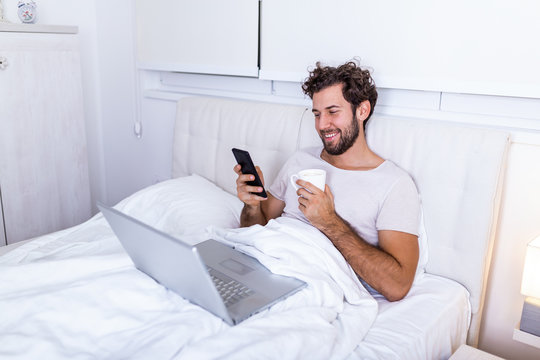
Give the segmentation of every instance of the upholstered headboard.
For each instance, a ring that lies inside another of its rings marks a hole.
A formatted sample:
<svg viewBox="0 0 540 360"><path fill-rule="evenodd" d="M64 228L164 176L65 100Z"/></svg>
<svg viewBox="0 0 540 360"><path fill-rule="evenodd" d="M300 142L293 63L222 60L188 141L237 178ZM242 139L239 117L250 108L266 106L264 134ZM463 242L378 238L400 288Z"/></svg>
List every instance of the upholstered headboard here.
<svg viewBox="0 0 540 360"><path fill-rule="evenodd" d="M312 122L311 112L307 107L273 104L258 102L229 100L218 98L192 97L182 99L178 102L174 141L173 178L196 173L212 181L232 194L236 194L236 175L232 169L236 163L231 150L234 147L249 151L255 164L261 167L264 172L265 182L269 185L286 159L299 148L312 144L317 144L318 139L312 125L309 130L301 126ZM301 133L309 134L301 137Z"/></svg>
<svg viewBox="0 0 540 360"><path fill-rule="evenodd" d="M372 149L384 158L390 159L409 172L415 181L421 197L429 250L428 272L456 280L469 290L473 316L469 333L468 344L476 344L478 335L500 197L501 182L509 140L508 133L433 121L375 116L371 119L367 131L367 139ZM313 115L308 107L200 97L181 99L178 103L174 145L173 177L196 173L211 180L224 189L234 194L236 174L231 170L236 163L230 149L235 146L250 151L254 161L264 172L266 183L271 183L284 161L297 149L321 143L314 129Z"/></svg>
<svg viewBox="0 0 540 360"><path fill-rule="evenodd" d="M419 191L423 207L429 258L426 268L427 272L447 277L457 281L469 289L472 314L468 343L476 346L479 329L499 208L506 155L509 144L509 134L505 132L471 127L437 121L375 116L370 122L366 133L369 146L382 157L390 159L411 174Z"/></svg>

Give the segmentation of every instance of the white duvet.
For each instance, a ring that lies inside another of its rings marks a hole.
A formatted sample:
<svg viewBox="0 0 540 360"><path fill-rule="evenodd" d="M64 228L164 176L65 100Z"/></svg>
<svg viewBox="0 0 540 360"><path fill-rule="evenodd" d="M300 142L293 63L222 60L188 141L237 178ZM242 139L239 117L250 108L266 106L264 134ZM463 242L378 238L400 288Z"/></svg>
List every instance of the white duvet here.
<svg viewBox="0 0 540 360"><path fill-rule="evenodd" d="M200 177L187 177L166 182L146 189L120 203L117 208L177 237L196 242L208 237L230 244L255 257L275 273L297 277L309 284L306 288L270 308L233 327L227 325L220 319L163 287L136 269L101 215L79 226L39 238L7 254L0 258L0 358L21 359L45 358L50 359L211 359L220 358L243 359L338 359L347 357L363 339L377 315L377 303L362 286L343 258L326 237L310 226L291 219L274 220L265 227L256 226L245 229L235 229L240 203L214 190ZM214 203L215 212L208 207Z"/></svg>

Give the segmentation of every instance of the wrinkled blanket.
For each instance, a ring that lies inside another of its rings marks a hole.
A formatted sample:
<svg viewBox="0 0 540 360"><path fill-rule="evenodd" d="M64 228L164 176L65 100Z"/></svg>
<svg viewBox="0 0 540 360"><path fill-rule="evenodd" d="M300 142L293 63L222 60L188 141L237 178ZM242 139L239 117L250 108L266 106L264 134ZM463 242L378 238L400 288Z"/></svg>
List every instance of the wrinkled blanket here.
<svg viewBox="0 0 540 360"><path fill-rule="evenodd" d="M361 342L377 315L377 303L362 286L341 255L326 237L312 227L299 221L283 218L270 222L266 227L258 226L243 229L207 228L203 237L212 238L230 245L256 258L273 272L301 279L308 284L306 288L232 328L215 316L168 290L135 268L102 216L98 214L87 222L75 227L39 238L0 258L0 358L19 359L149 359L212 359L219 358L242 359L344 359Z"/></svg>

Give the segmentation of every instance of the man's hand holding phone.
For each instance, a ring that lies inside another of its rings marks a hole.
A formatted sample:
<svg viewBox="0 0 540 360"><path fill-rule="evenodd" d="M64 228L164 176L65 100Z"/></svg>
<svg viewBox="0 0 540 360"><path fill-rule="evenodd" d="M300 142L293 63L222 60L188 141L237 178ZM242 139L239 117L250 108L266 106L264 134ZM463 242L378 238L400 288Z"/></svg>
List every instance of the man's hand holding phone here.
<svg viewBox="0 0 540 360"><path fill-rule="evenodd" d="M234 168L235 173L237 173L238 177L236 181L237 187L237 195L239 199L247 205L256 207L260 205L260 202L265 200L268 198L266 197L259 196L264 190L263 186L255 185L251 185L248 183L253 183L255 180L255 175L251 174L243 174L241 170L242 169L241 165L237 164ZM264 185L263 175L261 171L257 165L256 169L258 176L261 180L262 185Z"/></svg>
<svg viewBox="0 0 540 360"><path fill-rule="evenodd" d="M245 204L240 217L240 225L244 227L257 224L265 226L270 219L274 219L282 215L285 203L266 193L264 189L264 180L262 172L259 167L255 167L248 152L243 150L236 149L232 149L238 164L233 168L238 177L236 181L238 198Z"/></svg>
<svg viewBox="0 0 540 360"><path fill-rule="evenodd" d="M259 167L255 167L248 151L233 148L232 151L238 164L234 167L234 171L238 174L237 182L237 192L239 199L249 206L257 206L261 203L259 202L267 199L267 195L264 189L263 174Z"/></svg>

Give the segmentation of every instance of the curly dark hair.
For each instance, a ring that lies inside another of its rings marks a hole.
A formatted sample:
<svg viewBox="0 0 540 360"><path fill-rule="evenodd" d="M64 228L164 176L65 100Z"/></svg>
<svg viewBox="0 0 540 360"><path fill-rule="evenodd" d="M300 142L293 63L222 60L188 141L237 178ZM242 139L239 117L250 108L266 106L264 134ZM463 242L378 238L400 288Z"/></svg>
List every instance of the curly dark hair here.
<svg viewBox="0 0 540 360"><path fill-rule="evenodd" d="M377 101L378 96L375 84L368 69L362 69L355 61L350 61L337 67L326 66L322 66L320 62L316 62L316 67L310 71L309 77L305 81L302 86L302 91L312 99L314 94L328 87L338 84L343 84L342 93L344 97L351 105L354 115L357 108L362 101L369 100L371 107L370 113L363 123L364 131L367 122L371 116Z"/></svg>

